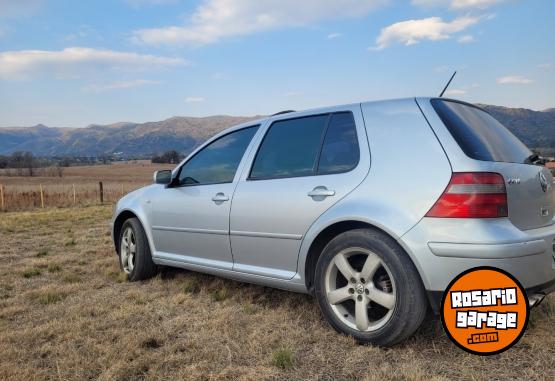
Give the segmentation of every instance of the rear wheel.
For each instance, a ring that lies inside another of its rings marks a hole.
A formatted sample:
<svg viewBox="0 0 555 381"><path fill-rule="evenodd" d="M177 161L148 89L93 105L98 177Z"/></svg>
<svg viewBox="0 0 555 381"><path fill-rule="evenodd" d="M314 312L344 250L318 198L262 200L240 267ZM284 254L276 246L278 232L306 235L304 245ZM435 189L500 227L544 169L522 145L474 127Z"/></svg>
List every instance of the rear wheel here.
<svg viewBox="0 0 555 381"><path fill-rule="evenodd" d="M384 346L394 345L412 335L423 321L427 307L425 293L416 269L406 254L393 239L383 233L368 229L358 229L343 233L333 239L324 249L317 263L315 278L315 288L317 300L326 319L337 331L354 337L358 340Z"/></svg>
<svg viewBox="0 0 555 381"><path fill-rule="evenodd" d="M136 281L148 279L155 275L157 271L157 267L152 260L150 249L146 235L140 221L136 218L130 218L124 222L121 231L119 240L120 244L119 256L121 269L127 274L130 281Z"/></svg>

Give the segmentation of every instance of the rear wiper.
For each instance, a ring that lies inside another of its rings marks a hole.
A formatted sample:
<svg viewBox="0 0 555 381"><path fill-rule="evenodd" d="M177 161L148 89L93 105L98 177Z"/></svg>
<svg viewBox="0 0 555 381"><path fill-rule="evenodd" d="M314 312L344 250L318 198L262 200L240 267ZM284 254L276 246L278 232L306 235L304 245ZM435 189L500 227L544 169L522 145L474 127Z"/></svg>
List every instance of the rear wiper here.
<svg viewBox="0 0 555 381"><path fill-rule="evenodd" d="M545 163L545 159L537 154L535 153L533 153L525 159L524 163L527 164L540 165L544 165Z"/></svg>

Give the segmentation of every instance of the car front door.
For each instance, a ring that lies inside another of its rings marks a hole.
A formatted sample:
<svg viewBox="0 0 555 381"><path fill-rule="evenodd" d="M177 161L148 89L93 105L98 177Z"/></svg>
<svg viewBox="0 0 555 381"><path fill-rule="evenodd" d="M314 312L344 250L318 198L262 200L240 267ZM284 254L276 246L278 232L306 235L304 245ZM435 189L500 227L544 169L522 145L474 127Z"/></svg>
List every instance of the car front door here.
<svg viewBox="0 0 555 381"><path fill-rule="evenodd" d="M173 183L166 188L162 187L151 200L150 218L155 250L154 256L167 261L183 262L231 270L233 263L229 239L229 215L231 202L236 183L235 177L245 152L259 126L254 126L233 131L214 140L199 151L184 163L177 171Z"/></svg>
<svg viewBox="0 0 555 381"><path fill-rule="evenodd" d="M266 128L265 135L257 151L252 149L249 159L250 166L245 167L233 199L230 222L230 237L234 260L234 271L285 279L293 278L297 270L298 254L303 237L313 222L324 212L360 184L368 172L370 158L360 107L354 106L320 114L289 119L285 116L273 120Z"/></svg>

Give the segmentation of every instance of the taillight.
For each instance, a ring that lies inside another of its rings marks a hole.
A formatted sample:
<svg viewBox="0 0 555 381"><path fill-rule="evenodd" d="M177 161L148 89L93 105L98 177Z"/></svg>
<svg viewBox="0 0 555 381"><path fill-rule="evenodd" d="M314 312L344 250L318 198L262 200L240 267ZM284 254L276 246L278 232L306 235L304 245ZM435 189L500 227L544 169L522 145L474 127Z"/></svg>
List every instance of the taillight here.
<svg viewBox="0 0 555 381"><path fill-rule="evenodd" d="M426 215L428 217L451 218L492 218L507 217L508 213L507 196L504 179L500 174L483 172L470 172L466 173L453 173L451 180L445 191Z"/></svg>

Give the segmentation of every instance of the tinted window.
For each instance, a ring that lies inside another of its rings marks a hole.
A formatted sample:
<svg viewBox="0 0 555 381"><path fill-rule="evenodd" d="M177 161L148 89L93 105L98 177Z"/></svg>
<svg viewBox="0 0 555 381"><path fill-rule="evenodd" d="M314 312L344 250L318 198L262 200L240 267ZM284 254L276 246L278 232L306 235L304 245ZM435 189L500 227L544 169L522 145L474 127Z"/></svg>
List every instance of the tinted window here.
<svg viewBox="0 0 555 381"><path fill-rule="evenodd" d="M232 182L239 164L247 147L258 128L258 126L243 129L230 133L222 137L211 143L200 151L188 161L184 165L181 169L179 176L179 183L182 185L196 185Z"/></svg>
<svg viewBox="0 0 555 381"><path fill-rule="evenodd" d="M531 153L528 148L505 127L488 113L476 107L457 102L434 99L432 104L437 113L452 135L466 155L474 159L488 161L523 163Z"/></svg>
<svg viewBox="0 0 555 381"><path fill-rule="evenodd" d="M272 124L259 149L252 168L250 178L255 179L304 176L313 175L316 169L318 155L321 146L329 115L314 116L276 122Z"/></svg>
<svg viewBox="0 0 555 381"><path fill-rule="evenodd" d="M358 164L359 158L359 149L356 131L356 127L352 113L337 113L332 115L325 137L318 166L318 174L324 174L344 172L351 170Z"/></svg>

